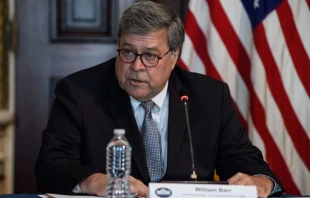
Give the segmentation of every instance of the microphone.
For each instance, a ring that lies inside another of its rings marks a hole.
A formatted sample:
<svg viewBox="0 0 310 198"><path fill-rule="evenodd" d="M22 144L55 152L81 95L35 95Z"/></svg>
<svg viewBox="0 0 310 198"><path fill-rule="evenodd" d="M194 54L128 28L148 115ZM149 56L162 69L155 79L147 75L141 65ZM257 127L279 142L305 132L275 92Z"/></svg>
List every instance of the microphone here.
<svg viewBox="0 0 310 198"><path fill-rule="evenodd" d="M197 177L195 167L194 159L193 148L191 132L188 113L187 103L189 99L187 92L188 91L184 88L183 87L180 91L180 98L184 105L185 111L186 120L188 136L189 140L190 150L191 156L192 174L191 173L190 177L193 181L197 181Z"/></svg>

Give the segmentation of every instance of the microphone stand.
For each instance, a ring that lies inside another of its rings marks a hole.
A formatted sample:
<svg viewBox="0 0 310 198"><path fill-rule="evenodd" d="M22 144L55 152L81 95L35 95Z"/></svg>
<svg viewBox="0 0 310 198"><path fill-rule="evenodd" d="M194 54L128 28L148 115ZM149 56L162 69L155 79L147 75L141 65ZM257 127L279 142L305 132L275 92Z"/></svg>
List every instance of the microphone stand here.
<svg viewBox="0 0 310 198"><path fill-rule="evenodd" d="M187 105L188 97L187 95L183 95L182 97L181 95L181 100L184 104L185 110L186 119L188 135L190 148L191 157L192 173L190 176L190 179L193 181L197 181L197 175L196 175L194 159L193 148L191 132L189 120L188 111Z"/></svg>

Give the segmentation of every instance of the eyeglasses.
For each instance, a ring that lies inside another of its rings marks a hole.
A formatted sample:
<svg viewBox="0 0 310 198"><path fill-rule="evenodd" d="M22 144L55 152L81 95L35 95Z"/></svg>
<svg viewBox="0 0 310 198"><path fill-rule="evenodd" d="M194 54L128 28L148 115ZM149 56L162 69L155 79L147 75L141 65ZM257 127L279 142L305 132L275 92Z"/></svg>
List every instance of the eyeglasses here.
<svg viewBox="0 0 310 198"><path fill-rule="evenodd" d="M141 62L147 67L153 67L157 66L158 62L166 55L170 52L170 48L162 57L160 57L154 54L150 53L148 53L138 54L131 50L127 49L118 49L119 55L122 61L126 63L132 63L136 60L137 56L140 56Z"/></svg>

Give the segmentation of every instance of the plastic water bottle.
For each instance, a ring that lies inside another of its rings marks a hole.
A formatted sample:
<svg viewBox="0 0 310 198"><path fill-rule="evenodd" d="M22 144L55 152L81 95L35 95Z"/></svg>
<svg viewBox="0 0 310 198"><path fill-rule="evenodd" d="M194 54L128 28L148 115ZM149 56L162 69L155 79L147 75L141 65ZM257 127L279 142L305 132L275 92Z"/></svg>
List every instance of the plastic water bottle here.
<svg viewBox="0 0 310 198"><path fill-rule="evenodd" d="M131 168L131 153L132 149L124 135L125 135L125 129L114 129L114 136L107 146L106 151L106 170L108 177L108 183L106 189L106 198L130 198L131 196L129 183L128 178L130 174Z"/></svg>

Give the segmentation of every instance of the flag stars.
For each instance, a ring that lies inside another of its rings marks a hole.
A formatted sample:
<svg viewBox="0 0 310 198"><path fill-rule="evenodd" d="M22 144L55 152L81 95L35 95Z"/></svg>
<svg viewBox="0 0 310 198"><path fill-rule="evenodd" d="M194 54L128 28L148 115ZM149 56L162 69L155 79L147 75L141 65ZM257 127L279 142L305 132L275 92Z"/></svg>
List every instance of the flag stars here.
<svg viewBox="0 0 310 198"><path fill-rule="evenodd" d="M259 8L259 0L255 0L254 3L254 9Z"/></svg>

